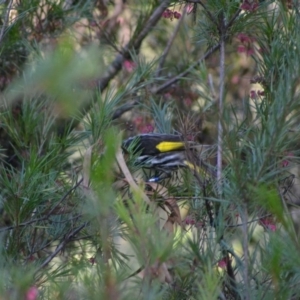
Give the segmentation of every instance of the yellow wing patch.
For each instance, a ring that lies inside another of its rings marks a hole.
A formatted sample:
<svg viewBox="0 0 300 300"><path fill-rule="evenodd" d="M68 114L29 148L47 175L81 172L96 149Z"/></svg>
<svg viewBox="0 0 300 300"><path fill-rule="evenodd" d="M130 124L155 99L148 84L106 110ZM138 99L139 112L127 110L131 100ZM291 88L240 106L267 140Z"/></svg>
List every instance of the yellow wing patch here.
<svg viewBox="0 0 300 300"><path fill-rule="evenodd" d="M157 143L156 148L161 152L166 152L173 151L184 148L184 145L186 145L182 142L162 142L158 144Z"/></svg>

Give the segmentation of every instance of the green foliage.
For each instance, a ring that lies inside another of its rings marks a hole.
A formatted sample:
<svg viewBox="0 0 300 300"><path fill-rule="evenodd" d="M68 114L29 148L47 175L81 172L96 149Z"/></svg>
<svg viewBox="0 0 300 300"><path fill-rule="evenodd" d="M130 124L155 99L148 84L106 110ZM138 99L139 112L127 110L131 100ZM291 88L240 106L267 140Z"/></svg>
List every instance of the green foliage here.
<svg viewBox="0 0 300 300"><path fill-rule="evenodd" d="M150 114L154 116L155 128L157 128L157 132L162 133L173 133L172 124L172 119L171 117L173 109L172 108L172 104L170 103L164 103L160 102L156 103L153 99L151 99Z"/></svg>
<svg viewBox="0 0 300 300"><path fill-rule="evenodd" d="M1 50L0 65L1 112L0 127L1 162L0 171L0 299L31 299L28 293L37 288L41 299L299 299L299 227L292 213L299 213L298 167L299 157L299 93L300 55L299 20L296 2L289 9L274 1L249 1L223 1L211 0L192 4L175 1L132 1L127 4L98 1L27 1L15 2L12 11L6 3L0 18L4 31L0 35ZM192 140L186 150L187 159L192 162L190 168L167 173L162 170L145 170L135 162L136 155L120 153L121 138L151 131L184 135L184 141ZM226 101L220 111L220 73L222 66L219 52L207 53L207 49L224 42ZM170 9L159 23L152 22L162 5ZM195 166L210 170L203 177ZM198 22L189 21L191 8ZM188 12L180 25L186 3ZM222 125L222 141L216 136ZM216 166L216 157L222 155L221 163ZM239 77L247 77L247 85L243 84ZM199 142L210 146L201 148ZM250 77L255 86L249 86ZM149 36L145 43L142 36Z"/></svg>

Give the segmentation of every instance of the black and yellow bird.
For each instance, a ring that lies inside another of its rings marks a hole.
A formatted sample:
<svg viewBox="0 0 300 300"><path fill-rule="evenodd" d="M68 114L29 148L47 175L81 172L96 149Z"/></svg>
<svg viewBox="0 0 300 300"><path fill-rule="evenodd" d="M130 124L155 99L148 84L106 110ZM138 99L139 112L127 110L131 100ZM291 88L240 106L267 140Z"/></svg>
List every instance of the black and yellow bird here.
<svg viewBox="0 0 300 300"><path fill-rule="evenodd" d="M209 146L201 145L190 141L186 141L183 136L171 134L166 134L150 133L148 134L142 134L129 138L123 142L122 147L124 151L136 155L136 162L142 165L143 167L165 172L166 173L177 169L186 167L202 175L204 174L208 174L212 175L214 173L212 167L205 163L201 157L201 153L207 150Z"/></svg>

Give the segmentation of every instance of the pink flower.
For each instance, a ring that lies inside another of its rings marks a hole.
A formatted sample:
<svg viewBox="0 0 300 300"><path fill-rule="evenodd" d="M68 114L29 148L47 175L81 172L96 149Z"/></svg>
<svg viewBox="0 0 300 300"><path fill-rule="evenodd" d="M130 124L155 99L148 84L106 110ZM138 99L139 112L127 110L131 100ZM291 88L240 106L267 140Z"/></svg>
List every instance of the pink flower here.
<svg viewBox="0 0 300 300"><path fill-rule="evenodd" d="M187 137L186 137L188 141L195 141L195 135L193 134L187 134Z"/></svg>
<svg viewBox="0 0 300 300"><path fill-rule="evenodd" d="M288 159L284 159L281 164L283 168L284 167L287 167L289 165L290 161ZM293 157L295 155L291 152L290 152L286 154L287 158L289 157Z"/></svg>
<svg viewBox="0 0 300 300"><path fill-rule="evenodd" d="M259 5L257 1L255 0L244 0L242 4L241 5L241 9L245 10L246 11L253 12L257 10Z"/></svg>
<svg viewBox="0 0 300 300"><path fill-rule="evenodd" d="M250 98L253 99L257 99L257 95L256 91L252 90L250 92Z"/></svg>
<svg viewBox="0 0 300 300"><path fill-rule="evenodd" d="M250 46L247 50L246 54L248 55L246 56L250 56L254 54L255 53L253 48L251 47Z"/></svg>
<svg viewBox="0 0 300 300"><path fill-rule="evenodd" d="M259 220L259 224L264 227L264 228L269 230L273 232L275 232L277 228L275 223L274 222L271 218L263 218Z"/></svg>
<svg viewBox="0 0 300 300"><path fill-rule="evenodd" d="M195 227L198 228L202 228L204 225L204 223L200 221L198 221L197 223L196 221Z"/></svg>
<svg viewBox="0 0 300 300"><path fill-rule="evenodd" d="M172 94L168 92L164 94L164 96L166 99L170 99L172 96Z"/></svg>
<svg viewBox="0 0 300 300"><path fill-rule="evenodd" d="M277 224L269 224L268 227L268 229L272 231L273 232L275 232L277 228L276 225Z"/></svg>
<svg viewBox="0 0 300 300"><path fill-rule="evenodd" d="M181 13L180 13L176 11L174 13L174 17L175 19L179 19L181 17Z"/></svg>
<svg viewBox="0 0 300 300"><path fill-rule="evenodd" d="M95 257L91 257L89 260L89 262L92 264L90 265L94 265L96 262L96 258Z"/></svg>
<svg viewBox="0 0 300 300"><path fill-rule="evenodd" d="M242 44L243 45L239 45L237 51L239 53L245 53L249 56L254 54L254 52L255 52L252 44L254 43L256 39L255 38L248 35L244 33L239 33L237 36L237 37Z"/></svg>
<svg viewBox="0 0 300 300"><path fill-rule="evenodd" d="M38 288L35 286L31 286L33 287L30 287L27 291L25 295L25 300L36 300L38 296Z"/></svg>
<svg viewBox="0 0 300 300"><path fill-rule="evenodd" d="M240 80L240 77L238 75L234 75L231 79L231 82L234 84L238 84Z"/></svg>
<svg viewBox="0 0 300 300"><path fill-rule="evenodd" d="M148 124L144 126L141 128L141 133L152 133L154 131L154 127L150 124Z"/></svg>
<svg viewBox="0 0 300 300"><path fill-rule="evenodd" d="M237 52L240 53L246 53L247 56L253 55L255 52L253 47L249 45L248 46L240 45L239 45L237 49Z"/></svg>
<svg viewBox="0 0 300 300"><path fill-rule="evenodd" d="M219 260L217 264L219 268L224 269L228 268L227 267L228 258L226 257L224 257L220 260Z"/></svg>
<svg viewBox="0 0 300 300"><path fill-rule="evenodd" d="M138 117L133 118L132 122L134 125L137 131L143 133L150 133L154 131L154 126L151 124L153 123L152 121L141 116L136 116Z"/></svg>
<svg viewBox="0 0 300 300"><path fill-rule="evenodd" d="M255 41L255 38L251 37L244 33L239 33L237 36L237 37L240 41L242 43L251 43Z"/></svg>
<svg viewBox="0 0 300 300"><path fill-rule="evenodd" d="M192 216L187 216L184 221L186 225L195 225L196 222Z"/></svg>
<svg viewBox="0 0 300 300"><path fill-rule="evenodd" d="M96 27L97 26L97 22L95 20L91 20L93 21L90 21L90 26L92 27Z"/></svg>
<svg viewBox="0 0 300 300"><path fill-rule="evenodd" d="M134 62L130 60L125 60L123 63L123 67L125 68L127 72L131 73L135 68L136 66L135 62Z"/></svg>
<svg viewBox="0 0 300 300"><path fill-rule="evenodd" d="M245 53L247 51L245 46L241 45L239 45L237 49L237 52L240 53Z"/></svg>
<svg viewBox="0 0 300 300"><path fill-rule="evenodd" d="M191 98L188 97L184 99L184 104L187 106L191 106L192 104L192 102Z"/></svg>
<svg viewBox="0 0 300 300"><path fill-rule="evenodd" d="M259 97L263 97L265 95L264 91L259 91L261 90L255 91L256 90L251 90L250 93L250 98L253 99L257 99Z"/></svg>
<svg viewBox="0 0 300 300"><path fill-rule="evenodd" d="M255 53L253 48L249 46L248 47L242 46L244 45L239 45L237 49L237 52L240 53L246 53L247 56L253 55Z"/></svg>
<svg viewBox="0 0 300 300"><path fill-rule="evenodd" d="M169 19L172 19L173 17L173 12L169 9L167 9L163 12L162 17Z"/></svg>
<svg viewBox="0 0 300 300"><path fill-rule="evenodd" d="M135 126L140 126L143 122L143 117L142 116L138 116L133 119L133 124L134 122Z"/></svg>
<svg viewBox="0 0 300 300"><path fill-rule="evenodd" d="M257 91L258 96L264 96L265 94L265 92L263 91L259 91L261 90Z"/></svg>
<svg viewBox="0 0 300 300"><path fill-rule="evenodd" d="M192 13L194 9L194 4L188 4L186 11L187 13L188 14Z"/></svg>
<svg viewBox="0 0 300 300"><path fill-rule="evenodd" d="M35 261L36 257L35 259L34 255L30 255L28 259L29 262L31 262Z"/></svg>

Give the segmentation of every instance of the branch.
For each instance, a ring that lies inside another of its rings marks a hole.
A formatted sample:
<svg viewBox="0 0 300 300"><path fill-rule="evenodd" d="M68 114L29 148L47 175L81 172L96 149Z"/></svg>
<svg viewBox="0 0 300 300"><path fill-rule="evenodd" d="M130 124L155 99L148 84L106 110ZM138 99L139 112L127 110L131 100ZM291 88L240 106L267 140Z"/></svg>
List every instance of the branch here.
<svg viewBox="0 0 300 300"><path fill-rule="evenodd" d="M220 241L220 245L223 250L226 254L226 265L227 273L229 277L229 284L228 288L232 295L233 295L233 299L240 300L242 299L238 292L237 288L237 284L232 266L231 261L228 254L232 254L230 255L235 259L237 267L242 266L242 261L241 259L230 246L224 241L223 237Z"/></svg>
<svg viewBox="0 0 300 300"><path fill-rule="evenodd" d="M154 88L150 91L154 94L158 94L160 93L167 88L178 81L183 77L187 75L197 66L203 61L206 59L213 53L220 48L220 44L217 44L205 53L197 62L193 64L184 71L181 73L170 79L158 87L156 88Z"/></svg>
<svg viewBox="0 0 300 300"><path fill-rule="evenodd" d="M225 28L226 28L226 32L233 24L233 23L237 18L240 14L242 10L243 9L239 8L231 19L227 24Z"/></svg>
<svg viewBox="0 0 300 300"><path fill-rule="evenodd" d="M207 8L203 2L199 0L197 1L199 2L195 2L193 3L198 3L202 6L208 17L215 26L217 26L218 29L218 22Z"/></svg>
<svg viewBox="0 0 300 300"><path fill-rule="evenodd" d="M235 276L233 267L232 266L232 262L229 256L229 251L227 251L226 254L226 266L227 274L229 278L229 283L230 283L228 287L233 297L237 300L241 300L241 298L237 291L237 284Z"/></svg>
<svg viewBox="0 0 300 300"><path fill-rule="evenodd" d="M183 77L187 75L199 64L203 61L205 60L212 54L220 48L220 43L219 43L213 47L206 52L198 61L189 67L184 71L178 75L170 79L158 87L154 88L150 91L154 94L158 94L160 93L167 88L178 81ZM239 8L231 19L226 25L224 31L227 32L233 24L234 22L240 14L242 10ZM193 1L188 1L186 2L197 3L201 3L197 0ZM225 39L224 41L226 42L228 38L227 33L224 38Z"/></svg>
<svg viewBox="0 0 300 300"><path fill-rule="evenodd" d="M218 129L217 152L217 180L219 184L219 191L220 195L222 193L221 189L222 175L222 159L223 131L222 123L223 107L224 96L225 76L225 37L226 31L225 26L220 25L222 26L221 30L220 43L220 76L219 74L220 80L219 94L218 111ZM224 20L222 20L222 24L224 25Z"/></svg>
<svg viewBox="0 0 300 300"><path fill-rule="evenodd" d="M138 33L136 37L133 37L123 49L121 53L117 55L112 63L108 66L107 70L104 74L101 79L98 80L97 84L98 88L95 94L98 93L99 90L102 91L107 87L109 83L118 73L122 69L122 65L125 59L130 56L130 51L134 50L138 51L143 41L148 34L154 27L160 19L162 14L169 5L172 0L164 0L153 12L147 21L142 30ZM85 112L89 110L97 99L96 95L80 109Z"/></svg>
<svg viewBox="0 0 300 300"><path fill-rule="evenodd" d="M75 235L79 233L82 229L86 227L87 223L82 224L82 225L75 229L65 237L63 241L58 245L53 253L47 257L47 258L39 267L36 271L36 273L50 263L55 256L66 246L68 242L70 242Z"/></svg>
<svg viewBox="0 0 300 300"><path fill-rule="evenodd" d="M126 103L115 110L112 117L112 120L114 120L120 117L121 117L121 115L130 110L134 107L141 103L139 98L132 101Z"/></svg>

